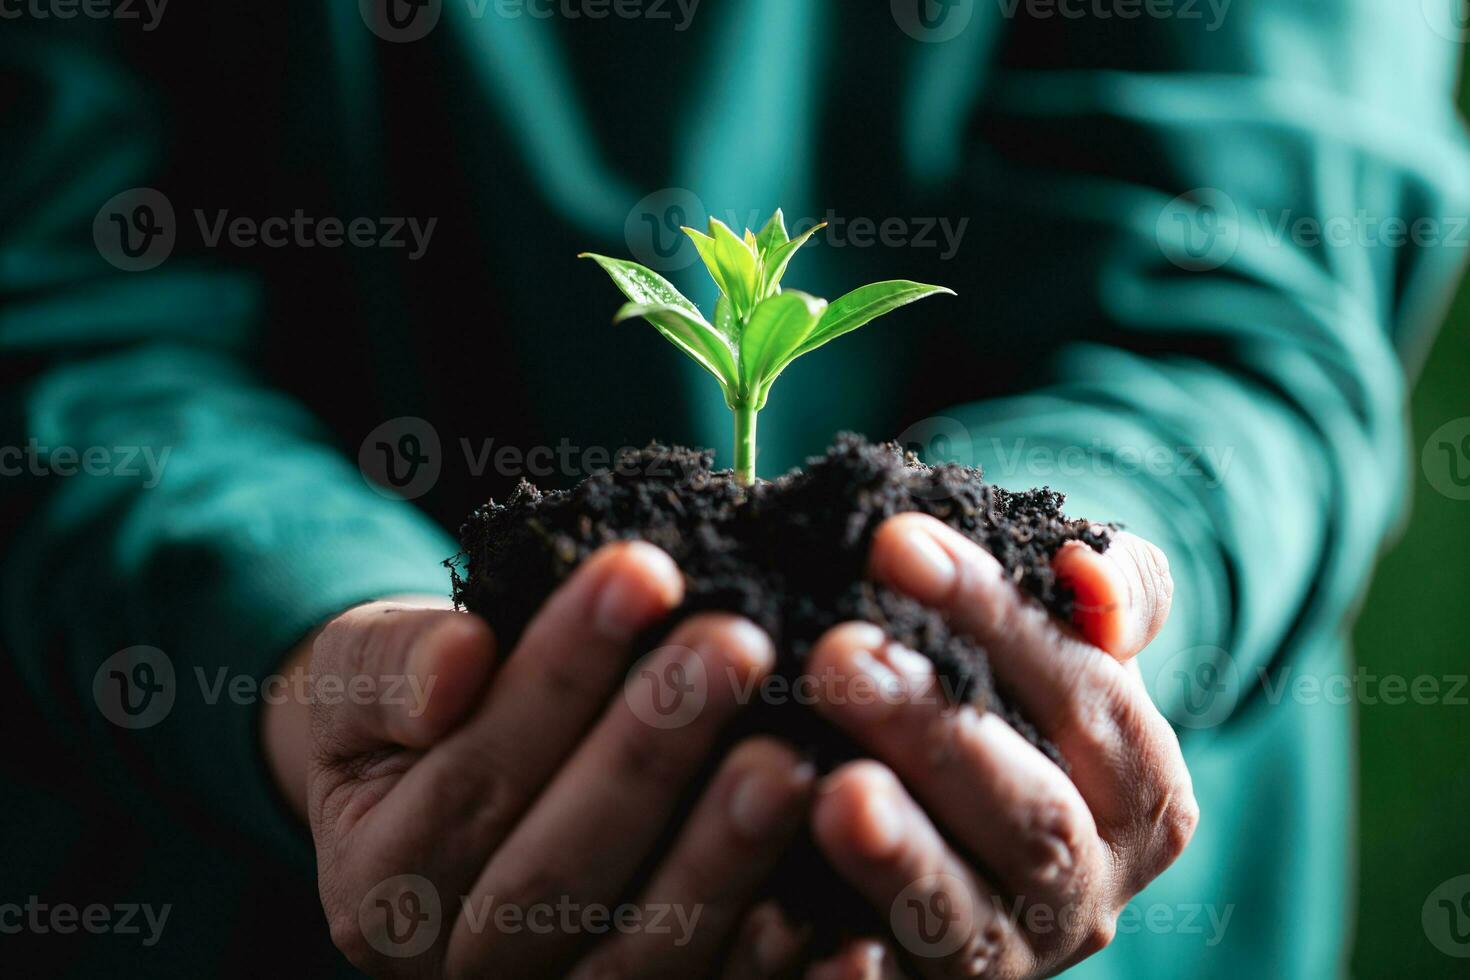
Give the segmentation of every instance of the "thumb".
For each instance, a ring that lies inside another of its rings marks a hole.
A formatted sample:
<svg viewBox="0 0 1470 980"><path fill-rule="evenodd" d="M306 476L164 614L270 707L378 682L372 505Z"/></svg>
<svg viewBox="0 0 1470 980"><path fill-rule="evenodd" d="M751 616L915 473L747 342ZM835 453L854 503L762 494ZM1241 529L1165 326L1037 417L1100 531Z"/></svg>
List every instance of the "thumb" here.
<svg viewBox="0 0 1470 980"><path fill-rule="evenodd" d="M1160 549L1128 532L1112 532L1110 548L1101 555L1081 542L1068 542L1054 557L1051 564L1060 582L1075 591L1073 622L1087 640L1122 661L1128 661L1150 643L1165 623L1171 606L1173 584L1167 559Z"/></svg>
<svg viewBox="0 0 1470 980"><path fill-rule="evenodd" d="M477 616L410 602L376 602L356 607L329 623L315 640L311 661L312 727L317 743L335 755L348 756L387 744L423 749L436 742L465 716L491 674L494 641L489 627Z"/></svg>

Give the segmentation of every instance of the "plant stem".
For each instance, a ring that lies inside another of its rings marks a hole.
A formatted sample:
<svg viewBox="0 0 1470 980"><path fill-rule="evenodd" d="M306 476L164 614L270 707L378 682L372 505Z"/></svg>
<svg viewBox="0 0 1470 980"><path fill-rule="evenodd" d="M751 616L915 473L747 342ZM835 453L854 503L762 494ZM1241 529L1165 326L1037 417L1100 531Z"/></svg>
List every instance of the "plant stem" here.
<svg viewBox="0 0 1470 980"><path fill-rule="evenodd" d="M754 483L756 476L756 448L757 410L741 404L734 409L735 435L735 465L734 470L737 483L743 486L748 486Z"/></svg>

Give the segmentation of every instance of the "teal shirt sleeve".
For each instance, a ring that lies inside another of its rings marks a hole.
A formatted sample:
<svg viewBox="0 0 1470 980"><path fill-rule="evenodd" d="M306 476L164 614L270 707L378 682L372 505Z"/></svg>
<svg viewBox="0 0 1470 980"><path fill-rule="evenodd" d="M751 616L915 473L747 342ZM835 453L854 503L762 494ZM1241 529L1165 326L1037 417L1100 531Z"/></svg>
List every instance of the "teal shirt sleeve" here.
<svg viewBox="0 0 1470 980"><path fill-rule="evenodd" d="M1406 378L1437 325L1470 239L1462 220L1470 193L1470 156L1453 98L1460 46L1436 32L1418 11L1366 0L1280 4L1269 0L1235 0L1217 20L1208 4L1189 5L1202 18L1020 19L1002 37L977 117L985 148L970 163L976 194L986 200L1001 266L994 309L980 329L1001 337L1041 336L1048 351L1025 395L959 407L974 458L1003 486L1045 482L1069 491L1073 513L1120 521L1166 546L1181 586L1171 642L1211 643L1229 650L1244 670L1264 665L1303 636L1338 630L1404 500Z"/></svg>
<svg viewBox="0 0 1470 980"><path fill-rule="evenodd" d="M398 592L448 592L441 560L455 551L452 541L410 505L377 495L299 405L266 387L249 369L253 339L263 324L263 292L246 276L177 257L150 271L127 273L106 263L93 243L92 219L113 194L145 184L167 163L165 141L144 91L88 45L81 21L50 32L8 25L0 38L0 68L12 89L4 104L0 214L0 425L6 450L0 549L0 642L54 730L30 736L57 739L93 769L87 775L140 813L230 827L308 853L301 837L280 809L260 757L257 725L261 704L250 685L274 673L287 650L323 620L358 602ZM157 723L134 731L111 723L93 698L94 677L108 656L139 644L161 649L172 668L173 706Z"/></svg>
<svg viewBox="0 0 1470 980"><path fill-rule="evenodd" d="M1033 341L1039 367L1020 394L951 409L967 454L1002 486L1049 484L1069 492L1069 513L1120 522L1164 548L1178 584L1171 623L1139 662L1145 682L1180 732L1202 804L1202 829L1183 860L1133 903L1133 929L1077 972L1085 976L1228 975L1267 968L1277 976L1335 976L1343 967L1352 890L1351 707L1267 697L1265 678L1350 673L1343 635L1379 550L1404 509L1407 464L1405 389L1442 313L1465 255L1470 158L1453 99L1461 48L1447 33L1452 3L1235 0L1219 20L1171 17L1018 19L993 37L996 64L971 118L979 137L965 164L995 243L994 310L979 330ZM1160 901L1162 930L1140 925L1137 916ZM1206 912L1231 917L1215 937ZM1191 716L1211 698L1215 717Z"/></svg>

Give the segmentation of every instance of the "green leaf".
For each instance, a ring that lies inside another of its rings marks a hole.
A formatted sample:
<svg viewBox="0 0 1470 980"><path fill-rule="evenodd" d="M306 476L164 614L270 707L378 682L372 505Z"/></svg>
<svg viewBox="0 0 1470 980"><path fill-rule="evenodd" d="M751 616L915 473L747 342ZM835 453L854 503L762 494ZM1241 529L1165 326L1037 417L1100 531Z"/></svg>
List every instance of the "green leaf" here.
<svg viewBox="0 0 1470 980"><path fill-rule="evenodd" d="M730 292L719 260L717 243L713 238L695 229L683 226L682 231L690 238L719 290L722 296L728 296Z"/></svg>
<svg viewBox="0 0 1470 980"><path fill-rule="evenodd" d="M691 316L683 308L666 304L642 304L629 302L615 314L614 323L638 317L645 319L677 347L716 377L725 393L727 401L733 405L734 395L739 383L739 376L731 349L713 327L698 316Z"/></svg>
<svg viewBox="0 0 1470 980"><path fill-rule="evenodd" d="M783 211L778 207L756 238L760 255L764 258L770 254L773 249L787 243L789 239L785 225Z"/></svg>
<svg viewBox="0 0 1470 980"><path fill-rule="evenodd" d="M763 408L771 382L790 361L815 329L827 307L826 301L792 290L765 299L754 310L740 337L739 359L740 375L740 395L757 410Z"/></svg>
<svg viewBox="0 0 1470 980"><path fill-rule="evenodd" d="M715 329L726 339L732 349L736 348L739 336L739 326L734 314L733 308L727 296L722 294L716 302L714 322Z"/></svg>
<svg viewBox="0 0 1470 980"><path fill-rule="evenodd" d="M782 279L793 256L816 232L825 227L827 223L821 223L792 239L785 242L773 249L765 257L761 296L773 295L779 288Z"/></svg>
<svg viewBox="0 0 1470 980"><path fill-rule="evenodd" d="M591 258L605 270L630 302L617 312L615 323L637 316L647 320L677 347L716 377L730 401L739 382L732 345L704 319L698 308L663 277L640 264L584 252L581 257Z"/></svg>
<svg viewBox="0 0 1470 980"><path fill-rule="evenodd" d="M805 341L795 356L800 356L895 309L931 295L943 293L955 296L951 289L908 281L899 280L880 282L861 287L846 294L830 304L817 327Z"/></svg>
<svg viewBox="0 0 1470 980"><path fill-rule="evenodd" d="M703 316L695 305L680 293L678 289L656 272L634 262L612 258L592 253L581 253L579 257L593 259L605 270L628 299L635 303L677 307L702 322Z"/></svg>
<svg viewBox="0 0 1470 980"><path fill-rule="evenodd" d="M746 243L721 221L712 218L710 224L713 240L713 263L718 269L717 282L723 281L722 290L730 299L737 317L743 319L749 315L755 304L758 286L755 254ZM711 263L706 257L706 265Z"/></svg>

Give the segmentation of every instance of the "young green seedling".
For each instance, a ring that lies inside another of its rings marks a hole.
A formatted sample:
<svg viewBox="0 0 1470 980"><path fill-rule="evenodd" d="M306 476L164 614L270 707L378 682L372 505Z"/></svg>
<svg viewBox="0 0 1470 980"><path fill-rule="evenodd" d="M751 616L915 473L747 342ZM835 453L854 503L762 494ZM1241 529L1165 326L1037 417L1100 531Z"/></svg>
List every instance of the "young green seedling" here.
<svg viewBox="0 0 1470 980"><path fill-rule="evenodd" d="M861 287L831 302L794 290L783 290L780 283L794 253L825 225L817 225L793 239L789 237L779 208L757 236L747 229L743 239L718 219L710 219L710 235L685 227L720 291L712 325L694 304L658 273L636 263L588 253L579 256L595 259L630 301L616 313L615 323L640 316L715 377L735 418L735 475L738 482L749 486L755 479L757 413L764 407L774 380L793 360L899 307L936 293L954 293L947 288L900 280L880 282Z"/></svg>

